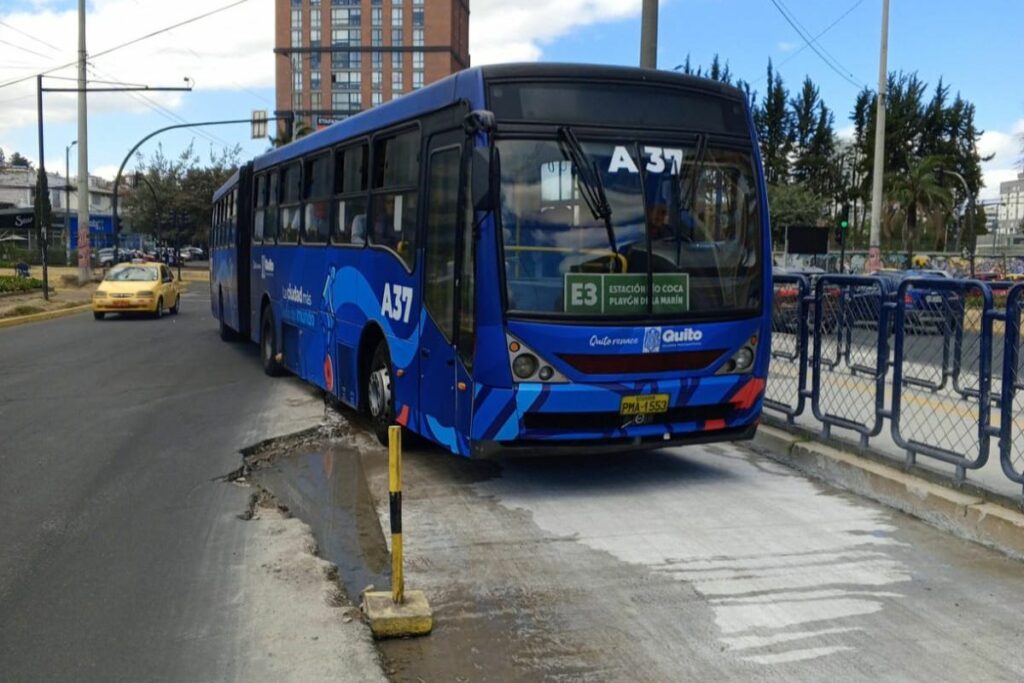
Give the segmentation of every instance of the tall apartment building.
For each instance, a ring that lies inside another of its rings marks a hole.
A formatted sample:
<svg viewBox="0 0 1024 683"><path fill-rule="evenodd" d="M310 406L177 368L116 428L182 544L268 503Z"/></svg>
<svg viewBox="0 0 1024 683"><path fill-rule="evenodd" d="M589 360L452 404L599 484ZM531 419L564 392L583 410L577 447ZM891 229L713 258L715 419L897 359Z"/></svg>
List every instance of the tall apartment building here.
<svg viewBox="0 0 1024 683"><path fill-rule="evenodd" d="M276 116L293 112L296 119L315 129L438 80L470 65L468 46L469 0L276 0L275 54L276 58Z"/></svg>
<svg viewBox="0 0 1024 683"><path fill-rule="evenodd" d="M1016 180L1007 181L1000 184L1000 200L998 220L1001 231L1008 234L1020 232L1020 228L1024 223L1024 172L1020 172Z"/></svg>

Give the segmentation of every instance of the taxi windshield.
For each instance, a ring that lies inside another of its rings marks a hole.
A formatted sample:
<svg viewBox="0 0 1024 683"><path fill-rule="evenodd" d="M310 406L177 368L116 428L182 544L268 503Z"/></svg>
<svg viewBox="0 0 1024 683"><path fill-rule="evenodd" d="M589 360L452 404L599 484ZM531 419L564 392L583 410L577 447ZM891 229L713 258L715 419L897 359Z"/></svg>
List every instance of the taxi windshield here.
<svg viewBox="0 0 1024 683"><path fill-rule="evenodd" d="M129 266L109 272L104 279L107 281L120 282L155 281L158 279L156 269L148 267L137 267Z"/></svg>

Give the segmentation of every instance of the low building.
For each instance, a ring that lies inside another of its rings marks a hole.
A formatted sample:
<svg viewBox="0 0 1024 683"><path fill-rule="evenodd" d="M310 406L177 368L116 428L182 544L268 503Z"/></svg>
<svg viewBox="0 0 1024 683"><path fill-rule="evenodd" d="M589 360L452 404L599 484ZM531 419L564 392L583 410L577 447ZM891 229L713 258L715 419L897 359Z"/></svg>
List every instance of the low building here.
<svg viewBox="0 0 1024 683"><path fill-rule="evenodd" d="M1024 172L1020 172L1017 179L1000 183L1000 203L998 216L1000 232L1007 234L1021 232L1021 226L1024 219Z"/></svg>

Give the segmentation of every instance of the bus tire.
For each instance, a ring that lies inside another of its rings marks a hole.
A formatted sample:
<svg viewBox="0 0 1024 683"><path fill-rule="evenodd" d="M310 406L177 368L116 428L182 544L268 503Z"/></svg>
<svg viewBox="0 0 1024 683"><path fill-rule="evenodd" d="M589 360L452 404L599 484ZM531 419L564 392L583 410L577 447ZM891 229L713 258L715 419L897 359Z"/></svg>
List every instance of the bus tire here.
<svg viewBox="0 0 1024 683"><path fill-rule="evenodd" d="M276 330L272 310L267 306L262 317L260 341L260 354L264 372L269 376L275 377L283 374L281 365L276 359L278 348L276 342Z"/></svg>
<svg viewBox="0 0 1024 683"><path fill-rule="evenodd" d="M395 412L394 408L393 375L389 352L385 340L380 340L373 354L367 378L366 394L367 398L367 405L374 432L381 444L388 445L388 428L394 424Z"/></svg>

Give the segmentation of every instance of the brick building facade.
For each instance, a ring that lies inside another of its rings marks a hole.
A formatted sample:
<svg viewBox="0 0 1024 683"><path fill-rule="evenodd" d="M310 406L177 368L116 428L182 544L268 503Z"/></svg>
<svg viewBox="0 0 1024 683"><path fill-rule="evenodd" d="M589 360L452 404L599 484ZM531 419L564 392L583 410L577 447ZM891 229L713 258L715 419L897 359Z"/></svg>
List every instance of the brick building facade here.
<svg viewBox="0 0 1024 683"><path fill-rule="evenodd" d="M440 79L470 65L468 45L469 0L276 0L275 47L276 116L293 112L296 119L315 129Z"/></svg>

